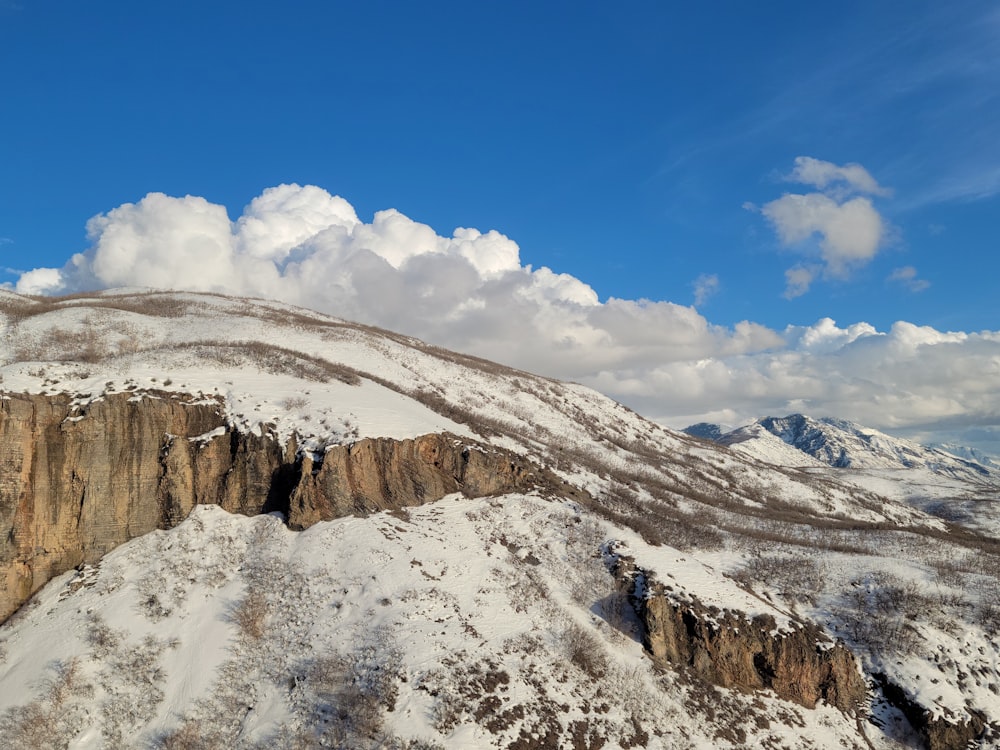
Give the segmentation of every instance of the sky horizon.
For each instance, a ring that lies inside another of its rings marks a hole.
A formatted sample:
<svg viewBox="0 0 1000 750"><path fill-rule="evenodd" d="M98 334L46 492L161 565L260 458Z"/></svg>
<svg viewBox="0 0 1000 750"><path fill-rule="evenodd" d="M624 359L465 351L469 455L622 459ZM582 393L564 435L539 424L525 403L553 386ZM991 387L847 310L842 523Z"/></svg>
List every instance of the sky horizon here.
<svg viewBox="0 0 1000 750"><path fill-rule="evenodd" d="M917 439L953 439L1000 455L1000 257L995 247L1000 209L1000 145L991 126L1000 120L1000 12L985 1L945 7L927 2L751 7L735 1L678 10L640 2L623 9L592 3L479 7L461 3L340 5L305 2L281 9L255 2L143 4L0 1L0 59L7 117L1 119L0 284L23 292L48 293L132 285L198 289L270 296L419 336L439 344L592 386L671 426L701 417L731 423L781 410L847 418Z"/></svg>

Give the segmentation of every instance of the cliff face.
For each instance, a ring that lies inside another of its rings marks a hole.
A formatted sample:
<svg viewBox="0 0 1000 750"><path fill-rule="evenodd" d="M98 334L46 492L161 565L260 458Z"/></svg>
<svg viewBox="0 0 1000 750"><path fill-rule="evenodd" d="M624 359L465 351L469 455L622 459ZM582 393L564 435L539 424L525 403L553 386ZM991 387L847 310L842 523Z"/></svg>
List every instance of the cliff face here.
<svg viewBox="0 0 1000 750"><path fill-rule="evenodd" d="M904 690L890 680L883 674L875 674L874 678L881 686L887 700L901 710L911 724L925 740L928 750L950 750L954 748L966 748L983 734L987 726L983 715L970 709L964 717L936 715L908 697Z"/></svg>
<svg viewBox="0 0 1000 750"><path fill-rule="evenodd" d="M159 501L164 469L162 457L168 435L196 436L225 424L219 408L210 404L190 405L177 400L151 397L133 400L130 394L112 394L77 411L68 396L32 396L7 394L0 401L0 533L4 534L0 551L0 619L7 617L29 596L52 577L80 563L94 561L126 540L170 524L169 515Z"/></svg>
<svg viewBox="0 0 1000 750"><path fill-rule="evenodd" d="M241 433L228 428L220 403L185 401L174 394L108 394L80 409L73 406L70 396L5 394L0 401L0 592L0 622L51 578L84 562L92 563L124 542L158 528L170 528L184 519L196 504L217 504L229 511L246 514L282 510L293 527L302 529L320 520L429 502L458 491L472 497L529 488L542 474L514 455L442 435L429 435L411 440L371 439L329 449L321 463L297 456L294 440L284 447L268 436Z"/></svg>
<svg viewBox="0 0 1000 750"><path fill-rule="evenodd" d="M289 526L298 530L317 522L356 513L367 513L431 502L452 493L461 492L470 498L526 489L542 477L523 459L495 449L476 449L450 435L431 434L408 440L366 439L347 446L336 446L328 450L319 464L306 456L301 467L301 478L291 496L289 512Z"/></svg>
<svg viewBox="0 0 1000 750"><path fill-rule="evenodd" d="M764 614L750 618L739 612L710 610L696 601L680 603L668 596L664 586L636 567L630 558L622 557L617 561L616 576L627 589L643 628L645 645L655 660L688 670L696 677L722 687L746 690L770 689L782 698L812 709L821 699L845 712L853 713L862 708L868 689L853 654L841 644L834 644L813 625L804 623L791 630L779 631L773 618Z"/></svg>

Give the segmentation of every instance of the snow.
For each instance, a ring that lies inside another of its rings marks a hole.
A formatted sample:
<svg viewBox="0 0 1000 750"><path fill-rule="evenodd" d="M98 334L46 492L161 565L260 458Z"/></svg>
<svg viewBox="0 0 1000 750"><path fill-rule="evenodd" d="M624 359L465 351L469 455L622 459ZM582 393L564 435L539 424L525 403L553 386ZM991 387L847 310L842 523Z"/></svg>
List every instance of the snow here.
<svg viewBox="0 0 1000 750"><path fill-rule="evenodd" d="M139 747L178 727L184 717L199 716L199 707L217 707L221 679L233 679L232 665L251 672L238 676L254 689L237 694L243 708L236 717L245 746L269 741L282 726L294 725L295 679L308 680L306 663L355 647L375 646L377 663L399 675L399 694L385 718L388 729L401 738L432 740L448 748L504 747L517 736L520 724L488 731L462 709L454 726L441 722L432 691L455 689L468 669L494 663L511 681L494 694L503 704L532 706L543 696L570 707L556 716L561 726L596 720L626 727L630 703L610 704L604 717L581 712L582 704L601 702L602 688L634 691L635 708L654 700L657 711L640 715L649 727L659 726L664 736L650 738L646 747L715 747L711 726L675 726L676 717L687 711L680 693L666 690L635 637L613 629L597 603L615 587L598 557L583 565L567 566L567 555L577 555L563 533L578 517L576 508L525 495L469 501L456 496L409 511L404 519L390 514L320 523L301 533L290 532L274 517L243 518L203 505L176 529L139 538L110 553L83 586L72 590L73 572L51 582L33 607L3 629L5 647L23 656L0 665L0 714L34 696L40 666L76 657L84 674L94 682L94 707L108 700L117 683L101 676L102 664L88 635L95 612L107 628L125 633L120 650L136 649L147 635L167 644L159 654L161 702L143 717L124 722L125 743ZM768 709L796 714L805 726L781 731L790 743L808 735L814 747L839 747L854 734L829 708L807 711L764 695L757 700ZM249 642L234 621L233 610L252 586L261 586L272 603L263 639ZM571 626L593 637L592 645L609 662L604 679L596 681L565 657L565 632ZM90 717L71 747L92 747L108 722L92 707ZM693 565L697 563L631 539L629 548L643 558ZM160 614L146 604L151 579L169 612ZM716 585L708 575L695 582L693 590L705 598ZM532 665L533 682L511 679L524 665ZM295 588L296 607L283 607L282 595ZM510 548L524 544L534 562L527 562ZM531 582L522 581L526 568L536 574Z"/></svg>
<svg viewBox="0 0 1000 750"><path fill-rule="evenodd" d="M883 672L937 714L961 716L968 704L1000 722L1000 639L988 616L992 595L1000 611L1000 564L989 543L1000 537L997 487L935 454L903 469L897 458L917 454L857 425L849 429L882 452L879 461L836 470L756 424L721 448L677 434L588 389L450 353L415 340L276 303L213 296L119 290L44 306L45 312L6 319L0 341L0 391L72 395L80 408L111 393L219 404L229 424L242 431L268 432L313 454L367 437L408 438L439 431L495 445L534 460L592 496L591 505L520 494L472 501L453 497L403 513L341 519L291 533L277 516L246 518L201 506L177 528L136 539L105 556L98 567L58 576L0 630L0 716L45 693L56 662L76 659L93 695L68 707L87 714L71 747L100 747L111 730L124 732L124 746L153 746L189 719L209 725L235 723L240 748L292 743L290 732L321 711L333 711L347 684L370 687L388 673L399 695L378 705L389 735L451 748L507 747L521 731L538 732L546 705L566 733L575 720L608 734L608 748L627 745L622 732L636 720L650 731L646 747L903 747L912 739L894 711L876 698L873 711L887 731L868 725L864 741L855 724L827 706L808 711L768 695L744 696L722 690L705 699L681 675L654 670L600 555L611 542L682 600L776 619L780 631L807 617L850 645L871 672ZM256 591L267 601L266 636L251 639L236 621L240 606ZM474 715L487 693L505 709L525 708L492 731ZM581 640L605 667L597 676L573 645ZM865 610L887 593L903 602L897 610ZM874 624L897 635L874 644L865 639ZM738 725L749 733L743 741L728 739L718 732ZM126 699L144 692L160 698L149 705L130 705ZM509 678L485 692L483 674ZM751 726L750 716L769 717L769 728ZM219 428L191 439L209 441L225 433ZM117 644L101 646L104 629Z"/></svg>

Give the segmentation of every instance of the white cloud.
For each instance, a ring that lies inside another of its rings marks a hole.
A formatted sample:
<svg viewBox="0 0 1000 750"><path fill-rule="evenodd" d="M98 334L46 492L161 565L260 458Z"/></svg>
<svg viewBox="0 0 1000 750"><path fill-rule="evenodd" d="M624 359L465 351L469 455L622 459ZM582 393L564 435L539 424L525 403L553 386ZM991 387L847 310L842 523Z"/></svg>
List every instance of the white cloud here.
<svg viewBox="0 0 1000 750"><path fill-rule="evenodd" d="M849 194L855 192L881 196L891 195L891 191L880 186L868 171L861 164L851 163L841 166L811 157L799 156L794 161L793 171L784 179L788 181L811 185L823 191L833 191L843 194Z"/></svg>
<svg viewBox="0 0 1000 750"><path fill-rule="evenodd" d="M882 429L935 430L1000 424L1000 332L971 334L938 331L901 322L884 333L863 322L842 328L826 317L813 325L776 331L747 321L730 328L713 325L693 308L664 301L612 299L601 302L591 286L568 274L522 265L518 245L500 233L458 228L449 238L393 210L378 212L370 223L359 220L349 203L318 188L287 185L266 191L232 222L224 208L195 197L174 198L155 193L94 218L88 225L92 246L59 269L34 269L19 277L18 292L55 293L115 286L136 286L217 291L274 298L424 338L433 343L593 386L674 427L720 415L728 422L796 410L848 418ZM836 248L843 242L833 227L846 215L839 204L806 221L795 211L782 225L791 236L822 225ZM835 262L847 264L865 254L847 253L788 271L789 290L804 289Z"/></svg>
<svg viewBox="0 0 1000 750"><path fill-rule="evenodd" d="M893 270L887 280L891 282L899 283L914 293L920 292L925 290L930 286L930 282L926 280L918 278L917 270L912 266L904 266Z"/></svg>
<svg viewBox="0 0 1000 750"><path fill-rule="evenodd" d="M15 288L18 293L32 295L57 293L62 291L62 275L58 269L44 268L39 268L21 274Z"/></svg>
<svg viewBox="0 0 1000 750"><path fill-rule="evenodd" d="M867 264L878 252L884 233L882 218L867 198L858 197L841 204L823 194L814 193L805 195L788 194L763 206L762 212L771 223L784 246L796 246L816 234L820 235L820 256L824 263L824 275L845 279L852 269Z"/></svg>
<svg viewBox="0 0 1000 750"><path fill-rule="evenodd" d="M174 198L157 192L93 218L87 225L91 246L60 269L37 269L21 276L16 288L21 292L54 293L119 286L140 286L222 292L277 298L347 318L385 327L550 374L579 378L599 368L712 355L717 351L740 352L781 344L777 334L750 324L731 330L711 325L692 308L664 302L612 300L602 303L592 288L573 276L522 265L517 244L498 232L458 228L448 238L392 209L377 212L370 223L360 221L350 203L315 186L281 185L254 199L236 222L230 220L224 207L193 196Z"/></svg>
<svg viewBox="0 0 1000 750"><path fill-rule="evenodd" d="M833 321L825 318L810 327L790 327L782 333L787 347L774 351L663 364L640 373L629 373L627 397L634 407L677 427L703 419L725 407L729 422L737 422L764 414L784 414L794 411L845 418L890 431L922 429L931 432L986 425L1000 425L1000 396L994 386L1000 376L1000 332L966 333L942 332L900 321L887 332L880 332L864 323L839 329ZM608 373L593 382L612 392L617 382Z"/></svg>
<svg viewBox="0 0 1000 750"><path fill-rule="evenodd" d="M787 194L762 206L760 211L769 222L785 248L819 259L820 263L814 268L798 266L786 271L786 298L793 298L805 293L817 277L841 279L848 279L853 271L870 263L884 244L887 237L887 225L869 197L858 195L849 198L855 192L883 195L888 194L864 168L856 164L841 166L807 157L798 157L795 161L795 168L787 179L816 186L822 191L803 194Z"/></svg>
<svg viewBox="0 0 1000 750"><path fill-rule="evenodd" d="M715 295L719 290L720 284L717 274L701 274L695 281L693 285L694 291L695 307L701 307L711 297Z"/></svg>

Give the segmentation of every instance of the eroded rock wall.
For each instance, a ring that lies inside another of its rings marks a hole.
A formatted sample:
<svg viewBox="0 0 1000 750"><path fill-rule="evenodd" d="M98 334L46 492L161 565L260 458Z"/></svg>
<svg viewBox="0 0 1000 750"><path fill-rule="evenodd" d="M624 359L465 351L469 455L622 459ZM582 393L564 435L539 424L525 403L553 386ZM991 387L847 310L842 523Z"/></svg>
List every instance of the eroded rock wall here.
<svg viewBox="0 0 1000 750"><path fill-rule="evenodd" d="M289 512L289 527L298 530L320 521L357 513L367 513L431 502L452 493L461 492L470 498L528 489L543 480L543 475L523 459L507 452L482 446L470 446L468 442L446 434L429 434L414 439L396 440L381 438L361 440L353 444L331 447L319 463L306 456L303 462L300 481L291 496Z"/></svg>
<svg viewBox="0 0 1000 750"><path fill-rule="evenodd" d="M272 436L237 432L228 427L221 403L165 393L115 393L76 408L70 395L0 394L0 623L52 577L85 562L93 563L120 544L155 529L169 528L182 521L196 504L216 504L234 513L253 514L275 510L287 513L291 527L298 529L340 516L418 505L458 491L472 497L553 485L555 478L513 454L447 435L428 435L409 440L375 438L329 449L321 461L299 455L294 439L281 446Z"/></svg>
<svg viewBox="0 0 1000 750"><path fill-rule="evenodd" d="M779 630L773 617L763 614L751 618L742 613L707 608L694 599L684 602L676 601L650 573L636 569L632 559L621 557L617 563L616 574L627 589L643 628L645 644L654 660L690 671L696 677L721 687L749 690L771 689L782 698L812 709L821 699L845 712L855 713L866 701L867 686L854 655L842 644L832 642L811 623L798 623L792 628Z"/></svg>
<svg viewBox="0 0 1000 750"><path fill-rule="evenodd" d="M4 394L0 402L0 599L0 620L6 618L32 593L57 574L84 562L94 562L123 542L158 528L169 527L182 519L200 493L218 503L218 494L201 472L170 472L177 455L201 449L188 439L226 427L220 404L212 402L194 403L165 395L109 394L82 407L75 407L70 396ZM221 474L231 469L232 461L213 466Z"/></svg>

